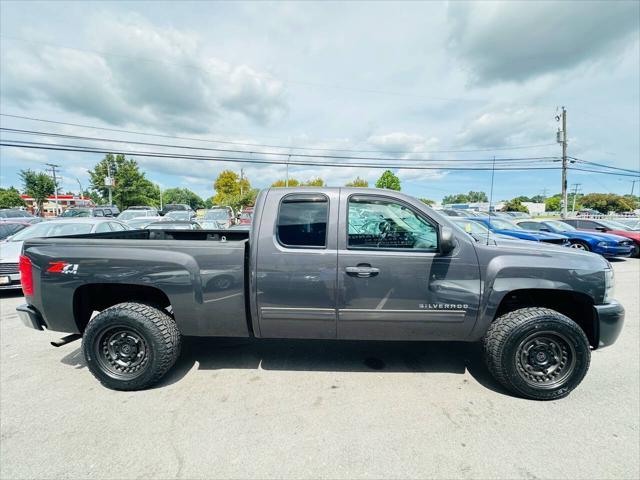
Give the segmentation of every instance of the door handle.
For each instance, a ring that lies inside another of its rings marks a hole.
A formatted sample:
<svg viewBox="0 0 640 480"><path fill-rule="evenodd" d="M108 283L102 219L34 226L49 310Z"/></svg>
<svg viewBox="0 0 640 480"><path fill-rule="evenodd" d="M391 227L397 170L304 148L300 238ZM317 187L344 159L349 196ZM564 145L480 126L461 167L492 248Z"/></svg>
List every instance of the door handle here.
<svg viewBox="0 0 640 480"><path fill-rule="evenodd" d="M379 269L368 265L359 265L357 266L350 266L345 268L346 273L351 276L354 276L360 278L364 278L371 277L375 276L379 274Z"/></svg>

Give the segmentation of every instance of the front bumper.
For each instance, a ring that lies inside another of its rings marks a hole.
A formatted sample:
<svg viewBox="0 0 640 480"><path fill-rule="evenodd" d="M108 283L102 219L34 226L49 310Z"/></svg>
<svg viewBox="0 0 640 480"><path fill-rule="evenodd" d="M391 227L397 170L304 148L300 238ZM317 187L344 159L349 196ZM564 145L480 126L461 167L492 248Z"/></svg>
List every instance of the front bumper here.
<svg viewBox="0 0 640 480"><path fill-rule="evenodd" d="M46 325L40 313L35 308L27 304L23 304L16 307L16 310L20 319L25 326L38 330L43 330Z"/></svg>
<svg viewBox="0 0 640 480"><path fill-rule="evenodd" d="M600 348L613 344L618 337L622 329L624 323L625 311L622 305L615 300L611 300L610 303L594 306L596 321L598 328L598 348Z"/></svg>
<svg viewBox="0 0 640 480"><path fill-rule="evenodd" d="M628 256L632 253L633 249L633 245L625 246L619 246L599 246L593 249L593 253L598 253L605 257L624 257Z"/></svg>

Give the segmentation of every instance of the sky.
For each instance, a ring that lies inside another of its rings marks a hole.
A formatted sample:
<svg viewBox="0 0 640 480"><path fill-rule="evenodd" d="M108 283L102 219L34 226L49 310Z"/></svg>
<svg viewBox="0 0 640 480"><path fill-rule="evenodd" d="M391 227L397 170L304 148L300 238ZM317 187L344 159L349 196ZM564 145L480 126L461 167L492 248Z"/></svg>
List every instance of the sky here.
<svg viewBox="0 0 640 480"><path fill-rule="evenodd" d="M90 146L102 150L219 156L271 161L289 158L295 163L329 162L332 166L290 165L289 176L303 181L319 175L330 186L340 186L360 175L372 184L387 167L401 178L403 192L440 201L445 194L491 189L491 171L451 170L474 158L490 168L490 159L556 157L562 154L556 139L558 109L567 107L568 154L579 159L640 171L640 2L407 2L300 3L128 2L0 2L0 127L98 138L93 141L1 131L1 139ZM263 188L286 175L286 165L134 156L149 178L163 188L188 187L206 199L214 194L212 183L222 169L243 170L254 187ZM60 165L63 192L89 187L88 172L104 155L100 153L68 152L4 146L0 148L0 185L20 187L20 169L43 170L47 162ZM541 160L525 163L554 170L495 171L494 200L560 192L561 180L558 162ZM631 193L633 177L569 170L569 185L579 184L582 192ZM339 158L299 157L295 154L382 158L376 161ZM158 144L238 151L175 149ZM431 165L431 170L393 168L410 165ZM362 168L353 163L378 163L381 168ZM49 123L14 116L58 122Z"/></svg>

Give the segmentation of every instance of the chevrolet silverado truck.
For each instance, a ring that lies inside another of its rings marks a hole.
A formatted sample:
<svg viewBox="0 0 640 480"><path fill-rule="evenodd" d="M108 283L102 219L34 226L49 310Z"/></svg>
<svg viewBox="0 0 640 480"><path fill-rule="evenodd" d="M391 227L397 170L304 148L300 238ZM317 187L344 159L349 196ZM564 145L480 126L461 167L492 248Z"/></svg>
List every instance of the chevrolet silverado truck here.
<svg viewBox="0 0 640 480"><path fill-rule="evenodd" d="M543 400L563 398L581 382L589 367L592 350L614 343L622 328L625 309L611 297L615 278L609 263L598 255L557 246L516 240L476 238L423 203L399 192L373 189L304 187L267 189L258 194L251 230L163 230L117 232L26 240L19 264L26 303L17 308L21 320L29 327L70 333L58 345L82 337L82 349L91 373L106 387L122 390L144 389L160 381L179 356L182 336L205 336L406 341L454 341L483 342L488 367L499 383L518 396Z"/></svg>

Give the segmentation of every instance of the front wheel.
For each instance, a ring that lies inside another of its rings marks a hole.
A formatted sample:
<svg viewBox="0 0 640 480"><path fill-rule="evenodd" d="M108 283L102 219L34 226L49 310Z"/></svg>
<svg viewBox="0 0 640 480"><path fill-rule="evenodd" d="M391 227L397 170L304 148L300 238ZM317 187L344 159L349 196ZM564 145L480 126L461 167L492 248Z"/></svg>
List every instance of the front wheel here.
<svg viewBox="0 0 640 480"><path fill-rule="evenodd" d="M584 251L591 251L591 249L589 245L585 242L579 241L580 240L576 240L571 242L570 247L576 249Z"/></svg>
<svg viewBox="0 0 640 480"><path fill-rule="evenodd" d="M181 338L176 323L166 312L145 304L129 302L109 307L94 317L89 323L84 333L82 347L90 371L106 387L117 390L140 390L151 386L160 380L173 365L179 355Z"/></svg>
<svg viewBox="0 0 640 480"><path fill-rule="evenodd" d="M566 396L581 383L589 367L590 359L590 349L588 340L583 330L569 318L551 309L534 307L517 310L501 316L491 324L484 338L485 357L490 371L499 382L510 391L524 397L539 400L549 400L558 399Z"/></svg>

